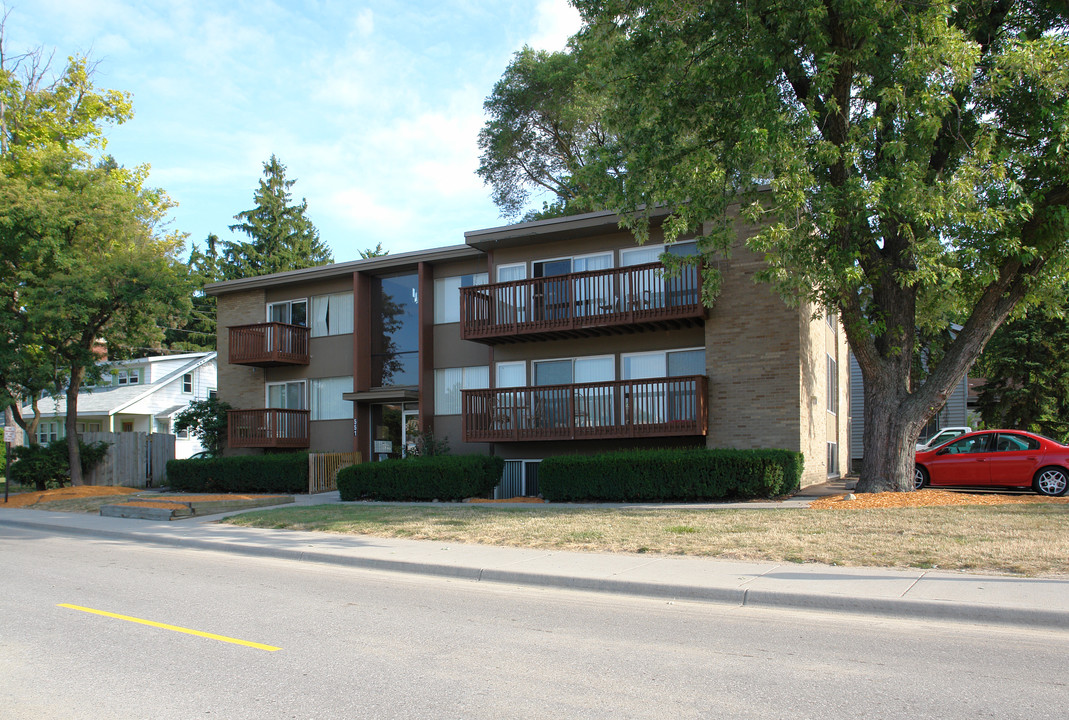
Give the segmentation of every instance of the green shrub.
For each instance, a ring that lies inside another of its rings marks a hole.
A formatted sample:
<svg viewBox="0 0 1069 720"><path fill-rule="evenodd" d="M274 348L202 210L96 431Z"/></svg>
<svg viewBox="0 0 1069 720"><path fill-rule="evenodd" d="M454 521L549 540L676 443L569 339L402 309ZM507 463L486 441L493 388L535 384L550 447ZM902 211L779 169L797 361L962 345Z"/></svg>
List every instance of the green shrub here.
<svg viewBox="0 0 1069 720"><path fill-rule="evenodd" d="M52 487L62 487L70 482L70 471L69 456L66 439L57 439L46 445L33 445L14 447L12 464L9 470L9 477L12 483L27 486L33 485L40 492ZM104 441L88 443L79 440L80 448L80 463L84 477L105 457L110 444Z"/></svg>
<svg viewBox="0 0 1069 720"><path fill-rule="evenodd" d="M450 456L436 455L353 465L338 471L337 482L341 499L347 501L362 499L397 501L458 501L466 498L487 496L501 480L504 464L503 458L477 455Z"/></svg>
<svg viewBox="0 0 1069 720"><path fill-rule="evenodd" d="M803 460L801 453L779 450L711 450L696 448L625 451L594 455L559 456L545 459L539 467L539 490L545 499L556 502L591 501L614 502L700 501L733 498L773 497L787 494L799 489Z"/></svg>
<svg viewBox="0 0 1069 720"><path fill-rule="evenodd" d="M170 460L167 465L168 485L173 490L184 492L234 493L280 493L291 494L308 492L308 453L271 454L195 459Z"/></svg>

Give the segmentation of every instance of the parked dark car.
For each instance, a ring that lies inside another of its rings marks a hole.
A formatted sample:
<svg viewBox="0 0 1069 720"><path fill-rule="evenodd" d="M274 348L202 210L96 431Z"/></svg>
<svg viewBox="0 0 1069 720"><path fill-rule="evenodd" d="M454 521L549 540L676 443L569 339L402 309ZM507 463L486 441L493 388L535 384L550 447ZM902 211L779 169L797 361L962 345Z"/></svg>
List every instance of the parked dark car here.
<svg viewBox="0 0 1069 720"><path fill-rule="evenodd" d="M916 453L914 489L925 487L976 486L1031 488L1040 494L1048 496L1062 496L1069 485L1069 447L1043 436L1028 432L1012 430L986 430L965 434L936 448Z"/></svg>

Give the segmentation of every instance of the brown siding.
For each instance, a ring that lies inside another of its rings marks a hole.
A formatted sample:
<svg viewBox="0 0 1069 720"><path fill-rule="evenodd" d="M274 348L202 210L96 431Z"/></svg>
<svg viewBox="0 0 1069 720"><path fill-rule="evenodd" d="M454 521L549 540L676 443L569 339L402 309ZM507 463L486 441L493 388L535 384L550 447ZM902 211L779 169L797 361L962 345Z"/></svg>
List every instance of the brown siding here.
<svg viewBox="0 0 1069 720"><path fill-rule="evenodd" d="M229 334L226 327L264 322L265 316L264 290L251 290L220 295L217 302L218 349L218 364L217 387L220 400L227 402L235 409L252 408L262 408L264 404L265 371L259 368L229 364ZM245 450L232 452L253 452Z"/></svg>
<svg viewBox="0 0 1069 720"><path fill-rule="evenodd" d="M310 450L314 452L352 452L353 430L353 422L350 418L343 420L317 421L310 422Z"/></svg>

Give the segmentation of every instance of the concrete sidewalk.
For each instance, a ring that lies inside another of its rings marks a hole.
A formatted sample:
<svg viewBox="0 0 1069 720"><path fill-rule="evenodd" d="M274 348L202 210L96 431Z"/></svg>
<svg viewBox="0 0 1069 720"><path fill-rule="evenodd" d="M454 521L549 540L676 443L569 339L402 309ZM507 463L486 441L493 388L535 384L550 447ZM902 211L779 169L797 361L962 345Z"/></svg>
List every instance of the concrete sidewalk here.
<svg viewBox="0 0 1069 720"><path fill-rule="evenodd" d="M1069 579L1027 579L942 572L727 561L689 557L650 557L635 555L549 551L279 530L252 529L215 523L221 516L166 522L18 509L0 509L0 537L22 528L58 534L162 546L210 550L377 570L416 573L475 581L527 585L719 603L749 607L772 607L1058 628L1069 627ZM337 499L329 496L298 497L298 504L319 504Z"/></svg>

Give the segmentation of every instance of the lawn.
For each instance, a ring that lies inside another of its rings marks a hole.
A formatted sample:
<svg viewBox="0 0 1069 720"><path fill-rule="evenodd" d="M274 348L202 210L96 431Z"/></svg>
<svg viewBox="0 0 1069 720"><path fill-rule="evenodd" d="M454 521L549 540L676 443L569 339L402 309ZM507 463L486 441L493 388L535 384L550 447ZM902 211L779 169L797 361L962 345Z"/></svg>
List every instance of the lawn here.
<svg viewBox="0 0 1069 720"><path fill-rule="evenodd" d="M1009 504L877 508L837 511L822 509L783 509L779 510L644 508L581 508L554 505L492 506L469 504L422 506L359 504L325 505L251 512L224 520L235 525L558 550L714 557L723 559L821 563L830 565L925 568L1031 576L1069 576L1069 506L1064 502L1028 502Z"/></svg>

